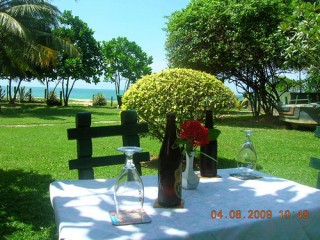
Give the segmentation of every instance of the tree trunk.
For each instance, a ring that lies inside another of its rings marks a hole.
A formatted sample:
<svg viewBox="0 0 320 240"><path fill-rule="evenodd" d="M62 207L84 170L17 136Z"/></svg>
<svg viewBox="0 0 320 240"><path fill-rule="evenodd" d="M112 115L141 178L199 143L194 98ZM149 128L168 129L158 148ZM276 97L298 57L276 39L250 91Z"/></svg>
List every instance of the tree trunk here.
<svg viewBox="0 0 320 240"><path fill-rule="evenodd" d="M12 88L11 90L12 86L12 79L8 79L8 84L9 88L8 86L9 101L10 104L13 104L15 102L12 102Z"/></svg>
<svg viewBox="0 0 320 240"><path fill-rule="evenodd" d="M67 96L65 104L66 102L67 104L67 105L64 106L68 106L68 100L69 100L71 93L77 80L73 80L73 81L70 88L69 89L68 93L67 91ZM68 80L68 86L69 84L69 78Z"/></svg>
<svg viewBox="0 0 320 240"><path fill-rule="evenodd" d="M14 93L12 97L12 90L11 92L12 88L11 90L12 86L12 80L14 79L9 79L9 98L10 98L9 102L10 104L14 104L16 100L17 94L20 87L21 83L23 79L20 79L19 77L18 85L15 92Z"/></svg>
<svg viewBox="0 0 320 240"><path fill-rule="evenodd" d="M64 96L64 106L67 107L68 106L69 94L68 96L69 86L69 78L67 78L66 81L65 93L63 94Z"/></svg>
<svg viewBox="0 0 320 240"><path fill-rule="evenodd" d="M46 101L48 101L49 95L49 81L47 77L45 78L46 88Z"/></svg>
<svg viewBox="0 0 320 240"><path fill-rule="evenodd" d="M117 95L121 94L120 93L120 84L121 78L120 80L120 75L117 71L114 76L114 80L113 78L115 85L116 96Z"/></svg>
<svg viewBox="0 0 320 240"><path fill-rule="evenodd" d="M128 79L127 78L124 90L124 92L127 91L130 85L130 80Z"/></svg>

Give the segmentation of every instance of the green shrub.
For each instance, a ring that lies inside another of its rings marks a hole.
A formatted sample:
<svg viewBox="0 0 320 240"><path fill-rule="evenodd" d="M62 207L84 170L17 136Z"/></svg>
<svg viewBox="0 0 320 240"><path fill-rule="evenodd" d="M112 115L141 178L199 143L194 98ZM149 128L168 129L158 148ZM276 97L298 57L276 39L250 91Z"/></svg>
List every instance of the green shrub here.
<svg viewBox="0 0 320 240"><path fill-rule="evenodd" d="M245 98L241 101L237 99L236 98L235 104L235 108L239 111L244 108L247 107L248 103L248 99L246 98Z"/></svg>
<svg viewBox="0 0 320 240"><path fill-rule="evenodd" d="M27 88L23 87L20 87L18 90L19 95L19 99L20 103L27 102L29 100L30 96L30 92L25 89Z"/></svg>
<svg viewBox="0 0 320 240"><path fill-rule="evenodd" d="M107 104L107 100L106 99L102 93L97 93L93 98L93 106L105 106Z"/></svg>
<svg viewBox="0 0 320 240"><path fill-rule="evenodd" d="M46 100L47 106L61 106L62 104L58 97L57 98L57 94L55 92L51 91L49 94L47 101Z"/></svg>
<svg viewBox="0 0 320 240"><path fill-rule="evenodd" d="M206 73L201 72L189 69L177 69L179 68L162 71L151 75L145 76L139 80L127 90L122 99L123 103L122 110L131 109L136 109L140 120L148 123L150 134L162 141L164 135L166 112L175 112L177 116L177 123L181 124L184 119L194 119L203 121L205 116L205 109L212 109L215 115L225 108L233 107L236 97L234 93L219 80L215 77Z"/></svg>

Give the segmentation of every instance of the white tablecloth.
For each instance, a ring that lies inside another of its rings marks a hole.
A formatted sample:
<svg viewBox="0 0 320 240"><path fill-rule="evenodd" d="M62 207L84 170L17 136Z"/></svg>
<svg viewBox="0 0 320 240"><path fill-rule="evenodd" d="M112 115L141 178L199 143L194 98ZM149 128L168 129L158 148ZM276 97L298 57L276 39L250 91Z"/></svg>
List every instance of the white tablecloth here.
<svg viewBox="0 0 320 240"><path fill-rule="evenodd" d="M144 208L153 223L122 226L113 226L107 211L115 209L113 197L113 185L116 179L104 180L65 180L53 182L50 186L50 196L56 219L57 226L59 233L59 239L71 240L102 239L211 239L236 240L240 239L274 239L278 240L295 239L301 240L320 239L320 191L291 181L264 174L259 172L254 172L264 178L243 181L229 176L235 169L217 170L221 178L201 178L198 190L183 190L183 197L185 204L184 209L167 209L153 208L154 201L157 197L157 176L146 176L142 177L145 187L145 201ZM220 214L215 219L211 218L215 212L222 213L222 219ZM273 215L267 218L266 213ZM241 213L241 217L236 215Z"/></svg>

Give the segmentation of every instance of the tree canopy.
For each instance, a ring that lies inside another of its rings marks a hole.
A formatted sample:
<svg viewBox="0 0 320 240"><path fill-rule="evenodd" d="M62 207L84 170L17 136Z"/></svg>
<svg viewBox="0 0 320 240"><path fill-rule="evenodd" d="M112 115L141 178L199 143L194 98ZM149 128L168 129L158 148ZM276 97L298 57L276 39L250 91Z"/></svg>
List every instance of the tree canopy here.
<svg viewBox="0 0 320 240"><path fill-rule="evenodd" d="M288 46L282 50L282 52L286 59L286 63L288 67L301 71L303 69L308 70L308 77L303 85L303 90L310 91L320 92L320 77L319 73L320 63L320 54L319 56L320 46L319 44L320 40L320 5L314 1L307 1L306 3L298 4L294 10L293 14L287 18L282 24L281 22L279 34L285 35L288 42Z"/></svg>
<svg viewBox="0 0 320 240"><path fill-rule="evenodd" d="M57 36L69 39L80 52L80 56L74 57L65 52L59 52L57 70L58 78L60 78L62 84L64 103L67 107L69 98L75 84L79 80L83 80L89 83L96 83L100 81L99 77L101 74L100 68L101 64L101 53L99 44L93 36L94 32L93 30L89 28L87 24L77 17L72 16L72 11L65 11L60 18L60 19L62 25L53 31Z"/></svg>
<svg viewBox="0 0 320 240"><path fill-rule="evenodd" d="M235 83L236 86L246 92L253 108L253 114L258 116L262 109L266 114L272 114L273 108L277 108L277 103L280 99L276 87L283 79L284 65L285 58L281 53L285 40L284 35L277 35L279 24L293 12L296 1L258 0L239 1L235 0L191 0L190 4L183 10L174 12L168 19L166 30L168 37L166 43L167 55L170 67L185 67L204 71L216 75L219 79Z"/></svg>
<svg viewBox="0 0 320 240"><path fill-rule="evenodd" d="M18 70L21 72L32 71L35 66L47 66L55 62L57 50L62 49L70 54L77 54L76 50L72 45L60 38L57 38L51 34L51 30L58 25L58 16L60 15L60 11L48 1L38 0L29 1L25 0L16 1L2 0L0 3L0 50L1 54L0 61L2 73L9 74L12 69Z"/></svg>
<svg viewBox="0 0 320 240"><path fill-rule="evenodd" d="M11 97L11 81L14 79L19 79L19 86L22 80L37 76L39 70L56 64L57 51L62 49L72 55L77 55L76 49L64 39L58 38L51 33L51 29L58 26L58 18L60 11L48 1L40 0L27 1L27 0L14 1L10 0L0 0L0 75L9 80L9 90L10 102L14 102L15 96Z"/></svg>
<svg viewBox="0 0 320 240"><path fill-rule="evenodd" d="M121 80L125 81L124 91L126 91L130 85L130 84L134 83L143 76L151 73L152 69L149 65L152 64L153 59L144 52L141 47L134 42L130 42L127 38L123 37L117 37L119 38L114 38L110 41L103 41L102 43L103 61L104 79L115 84L115 89L117 94L121 93L120 92L120 88Z"/></svg>

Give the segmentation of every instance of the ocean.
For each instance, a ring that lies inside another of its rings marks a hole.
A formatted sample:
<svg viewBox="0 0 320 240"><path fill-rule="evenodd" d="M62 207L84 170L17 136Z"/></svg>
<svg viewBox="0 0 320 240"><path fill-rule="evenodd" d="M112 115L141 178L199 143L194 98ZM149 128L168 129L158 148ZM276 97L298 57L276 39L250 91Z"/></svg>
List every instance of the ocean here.
<svg viewBox="0 0 320 240"><path fill-rule="evenodd" d="M116 99L116 93L114 89L99 89L79 88L74 88L71 93L70 98L70 99L77 100L75 99L84 100L91 100L93 99L93 95L95 95L99 93L103 94L104 96L107 100L111 100L111 96L115 101ZM25 87L28 92L30 88L32 92L32 97L37 98L44 98L45 91L45 87ZM62 91L62 89L60 88L56 88L56 92L59 98L60 91ZM243 95L236 94L237 98L241 101L243 99ZM6 90L7 86L1 86L2 89ZM49 88L49 91L53 90L53 88ZM121 91L122 95L123 91Z"/></svg>
<svg viewBox="0 0 320 240"><path fill-rule="evenodd" d="M114 89L96 89L78 88L74 88L71 93L70 98L71 99L76 100L74 99L87 100L91 100L93 99L93 95L95 95L99 93L103 94L106 99L110 101L111 97L115 100L116 100L116 93ZM37 98L44 98L45 96L45 87L25 87L28 92L30 88L32 92L32 97ZM55 92L56 92L58 96L58 98L61 90L62 92L62 89L60 88L56 88ZM1 88L6 90L7 86L1 86ZM49 88L49 91L53 90L53 88ZM123 91L120 92L123 93Z"/></svg>

